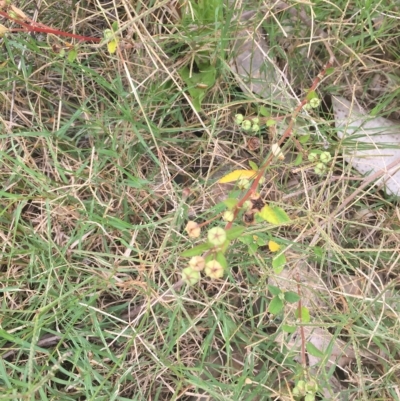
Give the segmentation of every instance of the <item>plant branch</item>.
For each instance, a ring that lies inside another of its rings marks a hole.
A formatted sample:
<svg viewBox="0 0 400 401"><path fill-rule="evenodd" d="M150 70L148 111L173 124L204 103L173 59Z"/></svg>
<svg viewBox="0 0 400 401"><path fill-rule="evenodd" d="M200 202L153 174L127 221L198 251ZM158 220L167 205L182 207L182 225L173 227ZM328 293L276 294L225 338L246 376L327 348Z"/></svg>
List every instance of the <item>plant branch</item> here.
<svg viewBox="0 0 400 401"><path fill-rule="evenodd" d="M24 28L23 30L27 32L39 32L49 34L53 34L59 36L68 37L80 40L81 41L98 43L103 39L94 37L83 36L62 31L41 24L37 24L31 21L28 23L19 20L12 17L4 11L0 11L0 15L9 20L14 22L18 24ZM10 31L13 32L12 28Z"/></svg>
<svg viewBox="0 0 400 401"><path fill-rule="evenodd" d="M295 122L298 115L301 111L304 105L308 103L308 95L316 89L323 78L326 74L327 71L332 65L334 61L330 59L321 72L317 76L314 80L306 95L300 103L294 110L291 116L291 119L288 125L281 138L277 144L280 148L283 143L292 133L293 127ZM233 211L234 213L234 217L233 221L235 220L241 208L244 204L256 191L260 180L264 175L267 168L275 156L271 153L263 164L258 171L251 186L245 194L239 201L235 207ZM228 229L232 227L233 222L228 222L226 225L225 229Z"/></svg>

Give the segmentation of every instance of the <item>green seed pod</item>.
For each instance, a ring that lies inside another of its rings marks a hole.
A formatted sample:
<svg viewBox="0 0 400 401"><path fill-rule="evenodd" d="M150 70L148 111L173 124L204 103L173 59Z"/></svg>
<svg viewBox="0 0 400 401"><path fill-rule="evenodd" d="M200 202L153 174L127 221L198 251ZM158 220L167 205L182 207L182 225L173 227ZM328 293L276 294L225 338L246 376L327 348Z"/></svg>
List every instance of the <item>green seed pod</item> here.
<svg viewBox="0 0 400 401"><path fill-rule="evenodd" d="M311 162L315 162L317 161L319 157L318 153L312 152L308 155L308 160Z"/></svg>
<svg viewBox="0 0 400 401"><path fill-rule="evenodd" d="M216 246L220 246L224 244L226 240L226 232L223 228L219 227L214 227L208 231L208 240L211 245Z"/></svg>
<svg viewBox="0 0 400 401"><path fill-rule="evenodd" d="M190 267L186 267L186 268L182 270L182 278L186 283L190 285L194 285L200 280L201 276L199 271L196 271L194 270Z"/></svg>
<svg viewBox="0 0 400 401"><path fill-rule="evenodd" d="M241 126L244 131L249 131L251 129L252 125L251 121L247 120L246 120L244 121L243 121Z"/></svg>
<svg viewBox="0 0 400 401"><path fill-rule="evenodd" d="M309 102L309 103L312 108L316 108L319 107L319 106L321 102L319 98L312 98Z"/></svg>
<svg viewBox="0 0 400 401"><path fill-rule="evenodd" d="M327 169L325 164L323 163L319 163L315 166L314 171L317 175L323 175L326 171Z"/></svg>
<svg viewBox="0 0 400 401"><path fill-rule="evenodd" d="M243 120L244 120L244 116L241 114L236 114L235 117L235 124L239 125L242 124Z"/></svg>
<svg viewBox="0 0 400 401"><path fill-rule="evenodd" d="M322 152L320 156L320 161L325 164L329 163L332 158L330 153L326 151L324 152Z"/></svg>

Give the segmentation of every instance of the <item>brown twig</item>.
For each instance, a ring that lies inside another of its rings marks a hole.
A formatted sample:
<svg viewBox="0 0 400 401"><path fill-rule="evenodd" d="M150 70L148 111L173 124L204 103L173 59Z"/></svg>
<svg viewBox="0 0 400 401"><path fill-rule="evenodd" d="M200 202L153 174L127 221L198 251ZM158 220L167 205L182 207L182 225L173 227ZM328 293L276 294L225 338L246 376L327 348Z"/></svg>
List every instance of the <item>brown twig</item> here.
<svg viewBox="0 0 400 401"><path fill-rule="evenodd" d="M74 34L58 30L47 26L42 24L35 23L28 20L29 23L27 23L12 17L4 11L0 11L0 15L7 19L16 23L23 27L23 31L30 32L38 32L57 35L58 36L68 37L80 40L80 41L93 42L97 43L101 41L101 38L84 36ZM10 32L17 31L15 30L11 29Z"/></svg>

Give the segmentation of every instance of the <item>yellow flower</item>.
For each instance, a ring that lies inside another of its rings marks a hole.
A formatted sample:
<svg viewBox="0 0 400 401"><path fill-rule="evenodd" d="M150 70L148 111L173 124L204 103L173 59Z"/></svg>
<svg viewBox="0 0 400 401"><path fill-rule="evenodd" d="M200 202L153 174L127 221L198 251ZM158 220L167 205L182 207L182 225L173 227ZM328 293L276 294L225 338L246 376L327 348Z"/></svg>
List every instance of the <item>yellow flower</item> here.
<svg viewBox="0 0 400 401"><path fill-rule="evenodd" d="M279 244L274 241L270 240L268 243L269 250L272 252L276 252L280 250L280 248L281 248Z"/></svg>

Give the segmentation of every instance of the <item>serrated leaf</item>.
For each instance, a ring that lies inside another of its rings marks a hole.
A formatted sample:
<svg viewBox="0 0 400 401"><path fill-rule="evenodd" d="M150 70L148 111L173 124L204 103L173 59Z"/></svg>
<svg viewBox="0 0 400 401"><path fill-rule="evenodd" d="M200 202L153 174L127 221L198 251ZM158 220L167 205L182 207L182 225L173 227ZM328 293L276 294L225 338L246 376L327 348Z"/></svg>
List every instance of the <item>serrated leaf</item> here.
<svg viewBox="0 0 400 401"><path fill-rule="evenodd" d="M309 354L315 357L322 358L324 357L324 353L319 350L315 345L310 342L307 342L306 345L306 349Z"/></svg>
<svg viewBox="0 0 400 401"><path fill-rule="evenodd" d="M245 231L246 227L242 226L235 226L228 230L226 230L226 235L228 240L233 240L241 236L241 234Z"/></svg>
<svg viewBox="0 0 400 401"><path fill-rule="evenodd" d="M284 293L284 297L287 302L292 303L298 302L300 300L300 296L295 292L291 291L288 291Z"/></svg>
<svg viewBox="0 0 400 401"><path fill-rule="evenodd" d="M282 255L279 255L272 260L272 265L273 269L276 274L280 274L282 271L286 263L286 258L284 254L280 254Z"/></svg>
<svg viewBox="0 0 400 401"><path fill-rule="evenodd" d="M181 253L181 256L184 257L191 257L199 255L208 250L212 248L212 246L208 243L204 243L199 245L185 251Z"/></svg>
<svg viewBox="0 0 400 401"><path fill-rule="evenodd" d="M273 296L277 296L282 292L279 287L273 286L274 285L269 285L267 286L269 291Z"/></svg>
<svg viewBox="0 0 400 401"><path fill-rule="evenodd" d="M282 300L277 296L275 296L271 301L268 307L268 311L272 314L276 315L282 311L284 304Z"/></svg>
<svg viewBox="0 0 400 401"><path fill-rule="evenodd" d="M309 309L306 307L302 306L301 311L301 319L300 319L302 323L309 323L310 321L310 316ZM296 309L295 315L298 320L299 318L299 311L300 310Z"/></svg>
<svg viewBox="0 0 400 401"><path fill-rule="evenodd" d="M238 203L238 199L230 198L228 198L223 201L223 202L227 207L230 210L234 208L237 204Z"/></svg>
<svg viewBox="0 0 400 401"><path fill-rule="evenodd" d="M249 161L249 165L253 171L258 171L259 169L258 165L252 161L250 159Z"/></svg>
<svg viewBox="0 0 400 401"><path fill-rule="evenodd" d="M281 246L279 244L272 240L271 239L268 243L269 250L272 252L276 252L280 250Z"/></svg>
<svg viewBox="0 0 400 401"><path fill-rule="evenodd" d="M227 261L223 253L221 252L217 252L215 259L220 263L223 268L223 269L227 269L228 265Z"/></svg>
<svg viewBox="0 0 400 401"><path fill-rule="evenodd" d="M261 218L269 223L278 225L279 224L290 222L290 218L289 217L284 210L278 207L272 207L268 205L265 205L259 214Z"/></svg>
<svg viewBox="0 0 400 401"><path fill-rule="evenodd" d="M296 158L293 163L295 167L296 166L300 166L298 165L302 164L303 160L303 156L302 154L298 154Z"/></svg>
<svg viewBox="0 0 400 401"><path fill-rule="evenodd" d="M240 179L246 178L249 179L254 178L257 172L254 170L235 170L221 178L221 179L217 182L222 184L227 183L238 181Z"/></svg>

